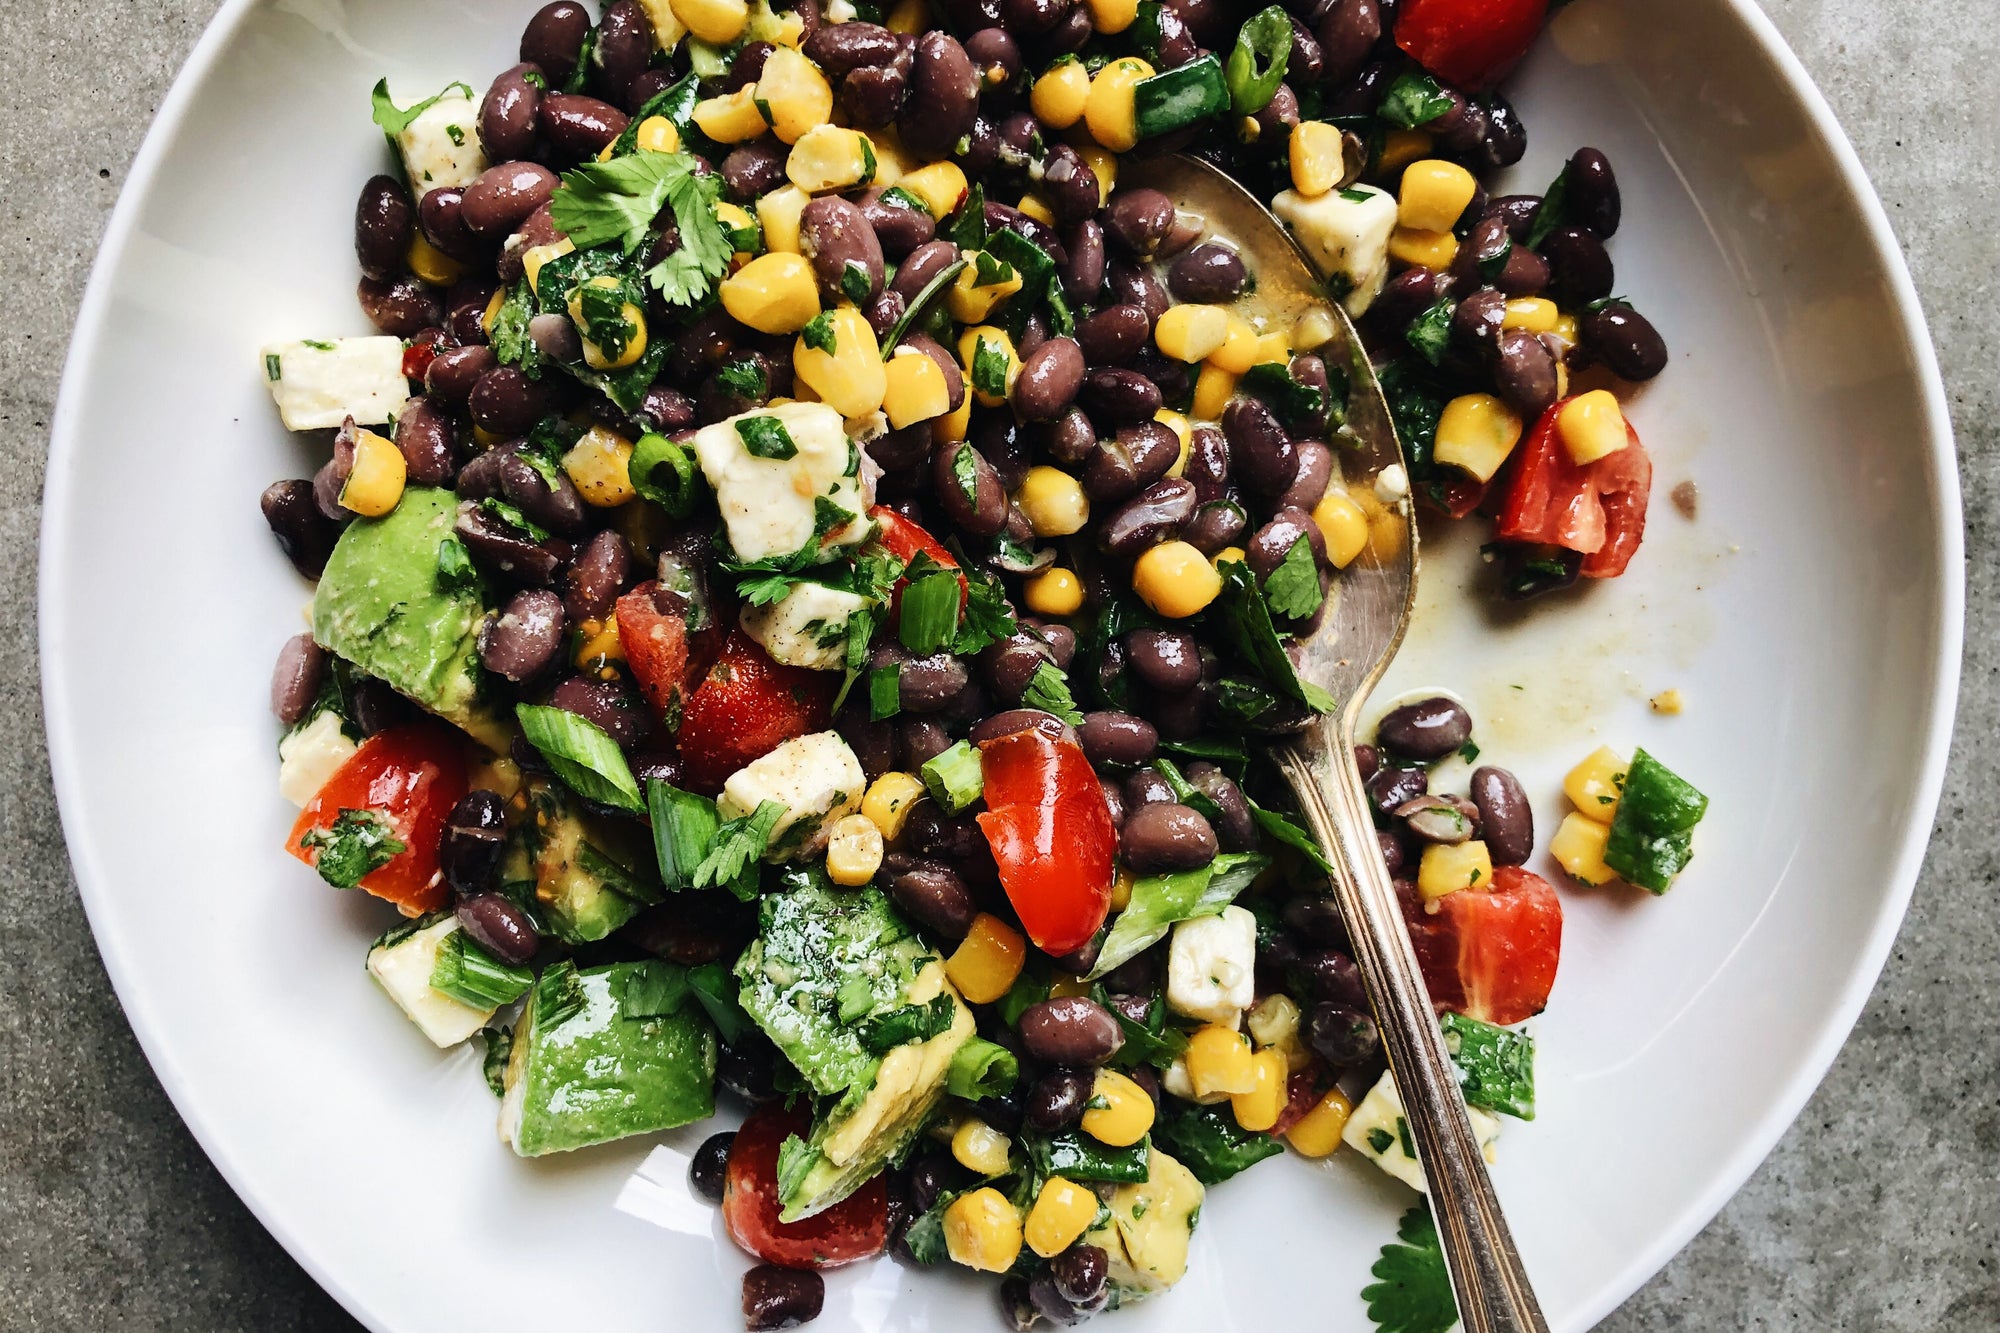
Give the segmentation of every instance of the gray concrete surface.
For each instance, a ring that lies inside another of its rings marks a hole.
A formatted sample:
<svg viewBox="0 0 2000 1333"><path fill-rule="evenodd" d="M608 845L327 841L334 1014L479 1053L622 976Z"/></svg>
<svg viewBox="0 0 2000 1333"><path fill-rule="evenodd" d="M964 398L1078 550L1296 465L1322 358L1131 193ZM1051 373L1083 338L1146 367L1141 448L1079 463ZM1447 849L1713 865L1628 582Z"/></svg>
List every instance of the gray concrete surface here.
<svg viewBox="0 0 2000 1333"><path fill-rule="evenodd" d="M2000 239L2000 107L1988 85L2000 51L1992 1L1769 0L1766 6L1829 96L1886 200L1921 289L1950 389L1966 490L1970 610L1959 734L1938 827L1912 913L1865 1015L1821 1090L1750 1184L1679 1258L1603 1326L1608 1330L1820 1328L1906 1332L2000 1328L1995 1224L2000 1222L2000 1032L1993 993L2000 978L2000 864L1993 827L2000 804L2000 611L2000 393ZM62 355L92 255L144 128L214 5L212 0L86 5L76 0L0 0L7 57L0 65L0 169L7 223L0 250L0 537L10 555L0 570L0 908L0 1330L330 1330L356 1327L264 1232L205 1160L153 1078L109 988L71 884L46 767L32 630L41 473Z"/></svg>

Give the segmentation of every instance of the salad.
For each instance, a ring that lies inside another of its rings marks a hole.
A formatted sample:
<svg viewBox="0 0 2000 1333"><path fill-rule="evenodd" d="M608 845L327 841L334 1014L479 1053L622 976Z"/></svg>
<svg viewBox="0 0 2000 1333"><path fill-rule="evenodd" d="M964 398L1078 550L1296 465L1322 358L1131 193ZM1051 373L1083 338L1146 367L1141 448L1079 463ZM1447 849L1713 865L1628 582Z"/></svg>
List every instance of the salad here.
<svg viewBox="0 0 2000 1333"><path fill-rule="evenodd" d="M1321 857L1259 745L1330 708L1286 651L1321 623L1346 571L1393 552L1406 505L1493 525L1499 593L1520 598L1622 573L1642 541L1652 468L1612 389L1664 369L1665 344L1612 286L1620 192L1604 154L1581 148L1542 195L1492 194L1486 181L1522 156L1526 132L1497 84L1537 34L1541 0L1325 0L1250 13L1209 0L830 0L616 0L598 13L558 0L528 21L517 63L487 85L373 92L396 167L363 185L354 222L361 308L378 333L272 343L260 366L287 428L331 434L329 461L261 497L278 545L314 587L310 630L284 645L274 679L282 793L300 808L285 846L330 885L380 897L401 915L366 951L367 972L432 1043L482 1042L503 1140L522 1157L578 1150L711 1117L720 1087L749 1119L703 1144L690 1175L751 1257L742 1303L749 1328L781 1328L819 1313L822 1268L881 1256L992 1273L1013 1326L1070 1322L1159 1293L1182 1278L1209 1189L1268 1157L1356 1152L1421 1191L1423 1182ZM1532 1017L1544 1007L1560 956L1562 896L1528 866L1537 832L1522 783L1481 758L1467 709L1443 694L1395 707L1356 757L1481 1140L1534 1113ZM1574 881L1667 890L1706 800L1650 754L1604 750L1578 765L1550 855ZM1324 306L1280 311L1258 289L1255 256L1120 169L1176 150L1207 157L1270 201L1324 276ZM1361 323L1409 462L1367 488L1342 480L1349 366L1322 358L1336 302ZM1434 1231L1415 1208L1366 1295L1384 1328L1442 1328L1452 1311Z"/></svg>

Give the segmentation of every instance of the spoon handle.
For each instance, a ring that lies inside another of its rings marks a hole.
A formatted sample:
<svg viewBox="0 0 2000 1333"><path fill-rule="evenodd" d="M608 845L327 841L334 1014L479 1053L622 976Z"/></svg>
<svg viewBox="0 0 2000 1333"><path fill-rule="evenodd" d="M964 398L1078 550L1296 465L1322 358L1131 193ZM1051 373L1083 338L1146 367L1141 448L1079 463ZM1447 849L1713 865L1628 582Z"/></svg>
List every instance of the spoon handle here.
<svg viewBox="0 0 2000 1333"><path fill-rule="evenodd" d="M1498 1203L1404 923L1395 890L1382 859L1364 787L1353 762L1350 728L1328 726L1325 746L1279 745L1274 756L1297 795L1308 825L1333 862L1332 884L1353 944L1354 954L1375 1010L1388 1059L1417 1148L1465 1333L1546 1333L1547 1326Z"/></svg>

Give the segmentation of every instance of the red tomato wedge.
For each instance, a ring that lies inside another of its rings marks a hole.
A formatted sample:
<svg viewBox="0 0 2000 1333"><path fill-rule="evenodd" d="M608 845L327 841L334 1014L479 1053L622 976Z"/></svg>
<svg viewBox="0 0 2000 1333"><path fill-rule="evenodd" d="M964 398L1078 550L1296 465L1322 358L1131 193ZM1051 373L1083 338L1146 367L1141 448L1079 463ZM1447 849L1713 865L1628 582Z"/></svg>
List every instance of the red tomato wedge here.
<svg viewBox="0 0 2000 1333"><path fill-rule="evenodd" d="M1046 953L1060 957L1086 945L1103 923L1109 909L1116 835L1100 783L1076 741L1027 730L980 745L987 812L976 816L998 866L999 879L1031 940Z"/></svg>
<svg viewBox="0 0 2000 1333"><path fill-rule="evenodd" d="M690 643L682 616L660 612L656 600L657 582L648 580L618 598L615 607L619 641L638 688L660 717L671 717L683 700L688 673Z"/></svg>
<svg viewBox="0 0 2000 1333"><path fill-rule="evenodd" d="M838 1204L809 1218L790 1223L780 1222L776 1169L781 1145L790 1134L806 1135L811 1125L803 1107L791 1111L775 1104L756 1111L737 1133L729 1152L722 1205L724 1221L731 1238L744 1250L768 1263L786 1267L812 1269L833 1267L876 1256L885 1248L888 1228L886 1180L880 1173Z"/></svg>
<svg viewBox="0 0 2000 1333"><path fill-rule="evenodd" d="M790 739L825 729L829 725L832 699L840 680L838 673L812 671L777 664L739 628L732 628L717 658L686 701L678 740L690 789L713 795L731 774Z"/></svg>
<svg viewBox="0 0 2000 1333"><path fill-rule="evenodd" d="M1645 530L1652 471L1650 459L1628 420L1628 446L1589 464L1575 464L1559 436L1556 420L1565 399L1546 411L1509 465L1513 469L1495 530L1501 540L1558 546L1585 554L1581 574L1591 578L1611 578L1622 574L1639 547Z"/></svg>
<svg viewBox="0 0 2000 1333"><path fill-rule="evenodd" d="M1531 46L1545 20L1549 0L1403 0L1395 21L1394 34L1397 45L1434 74L1462 88L1476 91L1490 88L1515 67Z"/></svg>
<svg viewBox="0 0 2000 1333"><path fill-rule="evenodd" d="M300 845L312 830L332 829L343 810L373 810L385 817L394 838L406 849L360 880L358 887L397 906L411 916L441 908L449 893L438 866L438 850L449 813L469 788L460 737L440 722L417 721L388 729L368 738L307 803L289 834L287 851L317 869L319 848Z"/></svg>
<svg viewBox="0 0 2000 1333"><path fill-rule="evenodd" d="M1554 981L1560 954L1562 910L1556 891L1545 879L1514 865L1495 868L1490 891L1467 888L1436 901L1436 912L1427 911L1413 884L1405 881L1399 887L1404 918L1433 1002L1441 1007L1494 1024L1512 1025L1542 1012Z"/></svg>

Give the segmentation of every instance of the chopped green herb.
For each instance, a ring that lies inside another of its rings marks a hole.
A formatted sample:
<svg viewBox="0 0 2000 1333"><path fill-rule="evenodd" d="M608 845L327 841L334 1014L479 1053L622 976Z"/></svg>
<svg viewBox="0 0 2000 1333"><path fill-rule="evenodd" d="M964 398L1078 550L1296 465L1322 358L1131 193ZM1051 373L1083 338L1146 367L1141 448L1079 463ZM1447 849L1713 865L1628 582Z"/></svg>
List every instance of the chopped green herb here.
<svg viewBox="0 0 2000 1333"><path fill-rule="evenodd" d="M1352 187L1344 187L1339 192L1339 196L1347 202L1360 204L1368 202L1376 196L1373 192Z"/></svg>
<svg viewBox="0 0 2000 1333"><path fill-rule="evenodd" d="M463 543L455 535L447 535L439 543L436 560L436 578L439 589L446 592L469 592L479 587L479 573L472 563Z"/></svg>
<svg viewBox="0 0 2000 1333"><path fill-rule="evenodd" d="M804 327L800 336L807 347L833 355L837 347L837 337L831 313L824 311L813 317Z"/></svg>
<svg viewBox="0 0 2000 1333"><path fill-rule="evenodd" d="M1418 128L1448 113L1453 107L1453 101L1434 77L1420 71L1409 71L1393 81L1378 104L1377 113L1382 119L1406 129Z"/></svg>
<svg viewBox="0 0 2000 1333"><path fill-rule="evenodd" d="M1072 726L1080 725L1083 714L1076 706L1070 690L1066 674L1052 662L1045 661L1038 665L1022 695L1023 706L1038 709L1053 714Z"/></svg>
<svg viewBox="0 0 2000 1333"><path fill-rule="evenodd" d="M967 656L1011 636L1017 627L1017 622L1006 596L1004 587L996 575L960 560L960 570L967 583L965 603L953 649L954 655Z"/></svg>
<svg viewBox="0 0 2000 1333"><path fill-rule="evenodd" d="M798 448L781 420L774 416L755 415L739 419L736 424L736 430L747 452L756 457L776 461L790 460L798 455Z"/></svg>
<svg viewBox="0 0 2000 1333"><path fill-rule="evenodd" d="M515 712L526 738L539 750L559 778L584 798L636 813L646 808L637 783L619 747L601 727L574 713L548 706L518 704Z"/></svg>
<svg viewBox="0 0 2000 1333"><path fill-rule="evenodd" d="M857 306L864 304L869 300L873 290L873 283L866 265L850 260L844 264L839 284L842 293Z"/></svg>
<svg viewBox="0 0 2000 1333"><path fill-rule="evenodd" d="M1440 1018L1447 1050L1457 1070L1466 1104L1528 1120L1535 1117L1534 1040L1529 1034L1491 1024L1449 1011Z"/></svg>
<svg viewBox="0 0 2000 1333"><path fill-rule="evenodd" d="M1232 112L1241 116L1254 116L1269 104L1285 75L1293 42L1293 31L1289 16L1282 7L1274 5L1259 12L1243 24L1228 60L1225 72Z"/></svg>
<svg viewBox="0 0 2000 1333"><path fill-rule="evenodd" d="M1012 266L989 251L981 250L972 255L975 269L975 286L994 286L1006 283L1017 276L1016 271Z"/></svg>
<svg viewBox="0 0 2000 1333"><path fill-rule="evenodd" d="M1295 378L1288 366L1273 362L1265 362L1254 366L1239 379L1239 389L1264 401L1281 420L1294 429L1317 430L1323 428L1328 409L1326 395L1318 386L1306 384Z"/></svg>
<svg viewBox="0 0 2000 1333"><path fill-rule="evenodd" d="M267 380L275 382L281 379L281 362L278 354L266 354L264 358L264 365L267 376Z"/></svg>
<svg viewBox="0 0 2000 1333"><path fill-rule="evenodd" d="M715 373L718 383L733 394L748 400L761 401L769 395L768 377L761 362L754 358L744 358L727 363Z"/></svg>
<svg viewBox="0 0 2000 1333"><path fill-rule="evenodd" d="M1193 1105L1175 1099L1167 1103L1167 1112L1154 1127L1153 1137L1205 1185L1215 1185L1234 1176L1258 1162L1283 1153L1284 1143L1274 1135L1241 1129L1228 1105Z"/></svg>
<svg viewBox="0 0 2000 1333"><path fill-rule="evenodd" d="M694 888L724 887L744 902L755 898L757 891L756 863L769 846L773 830L787 812L787 807L779 801L765 800L751 813L720 824L711 850L694 872Z"/></svg>
<svg viewBox="0 0 2000 1333"><path fill-rule="evenodd" d="M1012 364L1006 346L981 336L977 339L972 366L972 381L977 392L992 399L1005 399L1008 391L1008 373ZM962 457L966 451L960 451Z"/></svg>
<svg viewBox="0 0 2000 1333"><path fill-rule="evenodd" d="M1245 660L1254 665L1267 682L1279 692L1317 712L1331 712L1336 702L1320 687L1302 680L1279 638L1261 590L1246 562L1232 560L1221 565L1223 588L1213 607L1226 641Z"/></svg>
<svg viewBox="0 0 2000 1333"><path fill-rule="evenodd" d="M1374 1128L1369 1130L1366 1136L1371 1147L1376 1154L1386 1154L1396 1143L1395 1136L1388 1131L1380 1128Z"/></svg>
<svg viewBox="0 0 2000 1333"><path fill-rule="evenodd" d="M363 878L384 866L407 849L406 844L396 837L385 813L375 809L341 808L330 827L313 827L302 836L298 844L301 849L318 851L314 864L323 880L337 888L350 889L356 887Z"/></svg>
<svg viewBox="0 0 2000 1333"><path fill-rule="evenodd" d="M1268 604L1274 613L1294 619L1306 619L1319 609L1324 599L1318 567L1309 538L1303 534L1295 540L1278 566L1266 577L1263 590Z"/></svg>
<svg viewBox="0 0 2000 1333"><path fill-rule="evenodd" d="M371 93L372 119L392 140L404 133L415 120L434 105L456 90L465 98L471 99L474 91L461 81L448 84L442 91L405 109L397 109L388 92L387 79L383 78L375 85Z"/></svg>
<svg viewBox="0 0 2000 1333"><path fill-rule="evenodd" d="M951 1027L956 1013L956 1002L950 993L938 995L926 1004L905 1005L870 1018L860 1026L858 1034L863 1048L875 1054L882 1054L899 1046L928 1040L945 1032Z"/></svg>
<svg viewBox="0 0 2000 1333"><path fill-rule="evenodd" d="M669 1016L680 1011L689 993L686 967L661 959L646 959L635 963L624 973L619 998L620 1017L634 1020Z"/></svg>
<svg viewBox="0 0 2000 1333"><path fill-rule="evenodd" d="M1405 331L1405 338L1408 344L1432 366L1440 365L1449 344L1451 323L1457 304L1448 298L1438 301L1412 320Z"/></svg>

